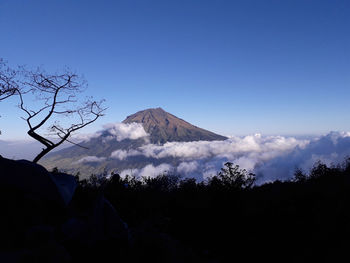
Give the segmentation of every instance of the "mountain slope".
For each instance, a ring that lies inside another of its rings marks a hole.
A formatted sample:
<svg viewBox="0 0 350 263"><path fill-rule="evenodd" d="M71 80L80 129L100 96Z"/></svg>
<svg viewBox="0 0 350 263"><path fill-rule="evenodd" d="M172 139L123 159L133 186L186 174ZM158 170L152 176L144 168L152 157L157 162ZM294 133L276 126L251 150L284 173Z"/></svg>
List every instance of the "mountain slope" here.
<svg viewBox="0 0 350 263"><path fill-rule="evenodd" d="M177 158L152 158L141 155L129 156L126 158L119 159L112 156L114 152L119 150L125 153L134 150L149 143L154 144L162 144L173 141L178 142L199 141L203 140L207 141L224 140L227 138L195 126L167 112L160 108L150 109L140 111L127 117L121 124L127 126L133 123L140 123L149 136L135 139L117 139L116 134L107 129L99 132L88 140L79 144L85 147L83 148L76 146L69 147L56 152L52 152L43 158L40 163L48 169L55 167L73 173L80 171L83 177L89 176L93 173L98 174L107 171L115 170L120 171L127 169L142 168L149 164L158 165L165 163L176 165L179 161ZM83 161L81 160L88 157L89 161Z"/></svg>
<svg viewBox="0 0 350 263"><path fill-rule="evenodd" d="M219 140L223 140L228 139L225 137L195 126L165 111L161 108L154 108L141 111L127 117L122 123L130 123L134 122L142 124L145 130L150 136L151 143L164 143L170 141L198 141L203 140L208 141Z"/></svg>

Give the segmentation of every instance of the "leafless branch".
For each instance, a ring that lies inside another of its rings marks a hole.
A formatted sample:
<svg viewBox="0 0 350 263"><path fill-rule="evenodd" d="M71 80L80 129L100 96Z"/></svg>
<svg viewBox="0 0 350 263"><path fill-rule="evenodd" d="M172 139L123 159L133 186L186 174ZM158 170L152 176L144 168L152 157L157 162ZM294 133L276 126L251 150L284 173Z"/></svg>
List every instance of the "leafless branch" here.
<svg viewBox="0 0 350 263"><path fill-rule="evenodd" d="M86 88L86 82L74 73L67 71L62 74L49 74L39 69L35 71L23 71L24 80L21 84L36 97L36 106L41 103L37 109L32 108L28 109L24 101L24 97L22 91L17 91L20 99L19 108L26 113L25 120L29 128L27 134L46 146L35 158L32 162L37 162L46 154L66 141L80 147L87 148L69 140L72 133L83 128L97 120L100 117L104 115L103 113L106 109L102 107L103 100L98 102L91 99L83 102L81 106L77 105L78 101L77 94L81 93ZM40 130L46 127L49 129L49 135L57 138L53 142L41 134ZM66 125L61 125L59 121L59 117L65 117L63 121ZM68 119L74 119L73 124L66 124ZM55 120L54 124L49 123Z"/></svg>
<svg viewBox="0 0 350 263"><path fill-rule="evenodd" d="M90 148L81 145L81 144L70 141L72 140L66 139L67 142L77 146L88 150ZM59 134L57 134L61 139L65 138L63 137Z"/></svg>
<svg viewBox="0 0 350 263"><path fill-rule="evenodd" d="M0 101L2 101L16 94L19 89L19 87L16 81L16 79L18 72L14 70L7 66L7 64L4 60L0 59Z"/></svg>

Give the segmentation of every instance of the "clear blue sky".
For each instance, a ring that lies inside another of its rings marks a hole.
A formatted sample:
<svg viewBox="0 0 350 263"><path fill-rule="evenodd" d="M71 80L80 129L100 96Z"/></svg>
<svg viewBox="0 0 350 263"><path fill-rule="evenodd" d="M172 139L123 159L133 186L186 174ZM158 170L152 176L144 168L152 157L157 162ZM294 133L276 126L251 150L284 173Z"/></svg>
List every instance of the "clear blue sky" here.
<svg viewBox="0 0 350 263"><path fill-rule="evenodd" d="M223 134L249 134L257 132L264 134L301 134L324 133L333 130L350 130L350 1L323 0L237 1L213 1L197 0L152 1L142 0L118 1L58 0L54 1L40 0L0 0L0 56L13 65L42 66L49 71L60 69L66 65L84 75L89 83L88 93L100 98L106 98L108 109L106 116L86 131L97 129L103 123L121 121L128 115L142 109L158 106L198 126ZM0 106L1 115L0 126L4 133L0 139L20 137L24 124L11 104L3 102Z"/></svg>

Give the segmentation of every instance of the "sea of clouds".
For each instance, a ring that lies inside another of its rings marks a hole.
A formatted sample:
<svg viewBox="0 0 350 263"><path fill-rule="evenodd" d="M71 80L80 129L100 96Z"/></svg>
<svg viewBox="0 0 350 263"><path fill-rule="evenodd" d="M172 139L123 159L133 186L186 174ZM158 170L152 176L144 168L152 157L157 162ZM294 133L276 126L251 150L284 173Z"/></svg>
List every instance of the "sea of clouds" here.
<svg viewBox="0 0 350 263"><path fill-rule="evenodd" d="M81 163L101 163L115 160L122 161L135 156L142 156L150 159L150 163L143 168L121 171L122 176L128 175L154 177L164 173L178 174L184 177L193 177L199 180L204 180L216 174L227 161L237 164L242 168L255 173L257 177L257 184L277 180L284 180L292 178L295 170L299 168L307 173L318 160L328 165L342 163L350 154L350 132L331 132L325 135L304 139L291 136L264 136L259 134L243 136L232 136L223 141L168 142L163 145L150 144L148 140L149 135L145 131L140 123L125 124L121 123L106 124L102 130L92 134L75 136L77 141L86 141L104 134L105 143L111 140L121 141L125 139L133 140L143 138L145 139L145 144L135 149L123 150L116 150L108 156L101 157L93 156L87 156L76 162ZM10 158L16 154L10 149L16 149L25 152L26 145L13 142L0 141L0 154ZM176 165L169 163L168 159L177 159ZM153 165L151 161L156 159L160 165ZM31 143L29 147L33 150ZM16 159L22 158L19 155Z"/></svg>
<svg viewBox="0 0 350 263"><path fill-rule="evenodd" d="M297 167L308 173L318 160L328 165L341 163L350 153L350 132L331 132L328 134L307 139L302 139L291 136L264 136L260 134L241 136L232 136L226 140L221 141L168 142L163 145L158 145L147 143L139 148L126 150L115 150L107 159L125 160L133 156L143 156L152 159L165 160L171 158L177 158L179 164L174 166L166 162L156 166L151 163L140 169L132 169L121 171L122 176L127 175L153 177L165 173L178 174L184 177L193 177L199 180L204 180L216 174L227 161L237 164L243 169L254 172L257 176L257 183L278 180L284 180L292 178ZM130 124L117 123L104 126L104 130L109 132L110 139L122 140L127 138L132 139L147 138L148 134L144 130L141 124L134 123ZM102 162L106 159L89 156L81 161ZM95 136L99 136L104 131L100 131Z"/></svg>
<svg viewBox="0 0 350 263"><path fill-rule="evenodd" d="M167 143L162 146L156 145L146 145L139 148L137 153L133 150L130 155L141 154L148 157L158 158L171 156L179 158L183 161L176 167L164 163L158 166L148 165L142 169L133 170L133 175L138 176L156 176L161 173L168 172L177 174L187 177L194 177L200 180L216 175L225 162L229 161L239 165L242 168L254 172L257 176L257 183L262 183L277 180L287 180L292 178L296 169L299 168L308 173L312 168L316 162L320 161L328 165L339 164L343 162L350 154L350 132L331 132L329 134L308 140L298 139L291 137L254 135L239 137L233 137L224 141L202 142L177 142ZM130 174L130 171L126 170L121 173L123 175Z"/></svg>
<svg viewBox="0 0 350 263"><path fill-rule="evenodd" d="M229 161L239 165L242 168L252 171L258 166L272 159L292 151L296 147L303 148L308 144L308 140L299 140L293 137L271 136L262 136L258 134L240 137L233 136L224 141L204 141L182 142L168 142L162 145L147 144L136 149L128 150L118 150L112 153L110 157L123 160L131 156L143 155L145 157L158 159L175 158L181 161L177 167L170 166L172 165L165 163L155 167L151 164L141 169L133 171L133 175L140 176L155 176L166 171L173 173L179 174L185 177L194 177L200 180L205 179L214 175L218 172L225 162ZM131 171L122 171L122 175L126 174Z"/></svg>
<svg viewBox="0 0 350 263"><path fill-rule="evenodd" d="M346 158L350 157L350 132L331 132L328 134L311 139L304 147L296 147L290 152L271 159L254 168L254 172L258 175L258 182L262 183L268 181L283 180L290 179L293 175L296 168L302 169L304 172L308 173L313 166L319 161L329 166L332 165L337 165L343 163Z"/></svg>

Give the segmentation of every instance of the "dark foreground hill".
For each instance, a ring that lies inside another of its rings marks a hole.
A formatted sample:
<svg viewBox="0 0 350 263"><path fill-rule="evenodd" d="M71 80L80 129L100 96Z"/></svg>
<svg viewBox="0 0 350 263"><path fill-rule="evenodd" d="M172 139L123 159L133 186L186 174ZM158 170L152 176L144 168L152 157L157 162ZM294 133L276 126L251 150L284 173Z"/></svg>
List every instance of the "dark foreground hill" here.
<svg viewBox="0 0 350 263"><path fill-rule="evenodd" d="M109 180L99 180L92 178L80 182L71 202L67 207L61 207L46 200L38 199L19 190L1 186L0 262L196 262L342 262L347 261L350 242L350 160L340 167L329 167L318 163L307 176L298 171L295 181L285 182L276 182L255 187L243 187L243 183L237 183L241 170L215 177L206 183L198 183L191 179L179 181L177 177L166 176L140 181L130 178L122 179L119 175L115 175ZM120 226L120 222L125 222L125 226Z"/></svg>

